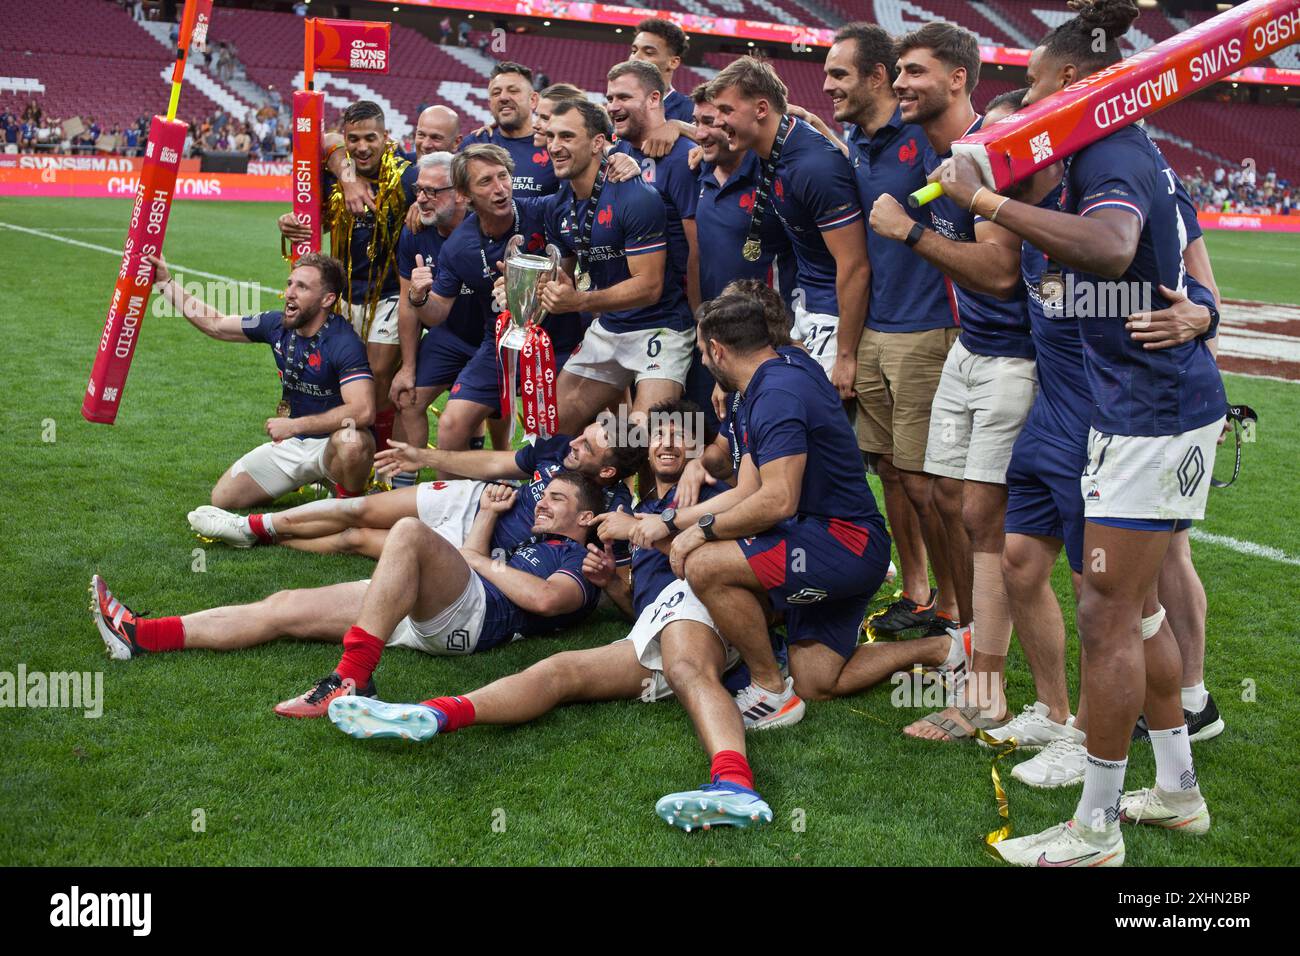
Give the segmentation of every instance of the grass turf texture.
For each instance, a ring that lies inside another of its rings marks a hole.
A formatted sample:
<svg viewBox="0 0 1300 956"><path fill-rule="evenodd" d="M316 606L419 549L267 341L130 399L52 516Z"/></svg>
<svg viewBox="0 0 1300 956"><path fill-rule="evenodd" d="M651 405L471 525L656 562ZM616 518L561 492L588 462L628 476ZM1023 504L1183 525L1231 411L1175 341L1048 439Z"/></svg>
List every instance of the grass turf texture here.
<svg viewBox="0 0 1300 956"><path fill-rule="evenodd" d="M6 395L0 414L10 450L2 465L0 671L103 671L104 714L97 720L69 710L0 708L0 864L499 864L738 865L770 864L991 865L979 842L996 824L987 753L973 746L911 742L898 730L927 711L893 708L889 685L849 700L813 704L801 726L748 739L760 790L776 812L774 824L755 831L682 834L654 817L657 797L705 782L707 766L681 707L627 702L566 707L525 728L475 728L419 746L350 740L327 723L278 720L270 708L331 669L339 655L334 645L280 643L234 654L186 653L109 662L87 611L86 583L95 570L134 608L166 615L257 599L274 590L363 578L374 567L365 559L205 546L206 571L194 572L198 542L184 521L225 467L259 441L278 394L268 349L210 342L180 319L146 318L118 423L112 428L84 423L78 410L118 263L113 256L0 228ZM1293 766L1297 661L1295 567L1194 542L1194 554L1210 598L1207 680L1228 725L1224 736L1196 747L1197 766L1215 819L1210 835L1194 840L1156 831L1127 834L1132 864L1190 866L1300 863ZM1300 439L1300 385L1228 376L1229 395L1258 409L1262 422L1236 487L1213 491L1205 529L1300 554L1286 489L1295 488L1292 450ZM280 288L284 277L271 206L182 201L174 207L165 250L170 262ZM400 701L466 691L563 649L599 646L626 633L627 625L604 611L579 630L462 659L434 659L403 650L386 655L376 677L383 699ZM1295 302L1295 237L1210 235L1210 246L1226 296ZM0 220L118 249L130 212L126 201L6 201ZM1032 833L1071 815L1079 790L1036 791L1005 774L1016 834ZM1016 707L1034 700L1023 656L1013 641L1008 695ZM1128 786L1149 785L1155 775L1150 746L1133 748ZM1069 622L1074 614L1064 562L1054 577ZM1076 687L1077 640L1070 623L1070 686ZM206 832L191 828L196 808L205 811ZM1245 680L1253 681L1255 700L1242 701Z"/></svg>

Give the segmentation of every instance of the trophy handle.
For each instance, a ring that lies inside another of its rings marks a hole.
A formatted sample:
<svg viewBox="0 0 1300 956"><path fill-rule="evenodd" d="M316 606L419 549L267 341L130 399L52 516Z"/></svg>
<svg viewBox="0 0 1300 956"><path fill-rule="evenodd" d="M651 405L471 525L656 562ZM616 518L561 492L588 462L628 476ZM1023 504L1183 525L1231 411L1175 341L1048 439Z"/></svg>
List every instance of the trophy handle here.
<svg viewBox="0 0 1300 956"><path fill-rule="evenodd" d="M558 247L554 244L547 244L545 251L546 255L550 258L552 265L552 272L549 278L553 280L557 279L561 268L560 263L562 258Z"/></svg>
<svg viewBox="0 0 1300 956"><path fill-rule="evenodd" d="M509 238L506 245L503 257L503 261L519 253L523 244L523 236L516 233Z"/></svg>

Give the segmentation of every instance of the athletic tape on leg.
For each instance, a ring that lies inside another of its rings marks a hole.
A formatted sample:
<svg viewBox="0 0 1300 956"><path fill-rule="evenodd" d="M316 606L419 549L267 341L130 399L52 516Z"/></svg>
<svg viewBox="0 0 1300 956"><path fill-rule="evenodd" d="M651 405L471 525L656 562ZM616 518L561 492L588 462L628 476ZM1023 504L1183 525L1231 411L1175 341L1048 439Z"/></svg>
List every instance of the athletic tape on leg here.
<svg viewBox="0 0 1300 956"><path fill-rule="evenodd" d="M1156 612L1149 616L1142 618L1141 626L1142 630L1142 637L1144 641L1149 639L1155 635L1159 630L1166 617L1166 612L1163 606L1159 606Z"/></svg>

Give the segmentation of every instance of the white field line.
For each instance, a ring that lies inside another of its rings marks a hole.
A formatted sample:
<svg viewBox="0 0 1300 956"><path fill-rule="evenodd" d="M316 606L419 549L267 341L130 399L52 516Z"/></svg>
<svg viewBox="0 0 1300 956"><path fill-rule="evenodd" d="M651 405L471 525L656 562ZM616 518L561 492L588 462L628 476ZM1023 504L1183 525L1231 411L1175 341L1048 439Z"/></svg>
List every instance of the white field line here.
<svg viewBox="0 0 1300 956"><path fill-rule="evenodd" d="M1226 536L1210 533L1193 526L1188 533L1191 539L1201 542L1219 545L1252 557L1263 558L1277 562L1294 566L1300 566L1300 558L1291 556L1280 550L1275 548Z"/></svg>
<svg viewBox="0 0 1300 956"><path fill-rule="evenodd" d="M20 226L0 220L0 228L6 228L14 231L55 241L107 254L119 259L122 257L122 250L108 247L62 236L53 233ZM247 282L227 276L190 268L174 263L169 263L169 268L175 275L184 276L192 275L234 284L242 283L256 287L260 291L277 296L282 290L269 288L256 283Z"/></svg>

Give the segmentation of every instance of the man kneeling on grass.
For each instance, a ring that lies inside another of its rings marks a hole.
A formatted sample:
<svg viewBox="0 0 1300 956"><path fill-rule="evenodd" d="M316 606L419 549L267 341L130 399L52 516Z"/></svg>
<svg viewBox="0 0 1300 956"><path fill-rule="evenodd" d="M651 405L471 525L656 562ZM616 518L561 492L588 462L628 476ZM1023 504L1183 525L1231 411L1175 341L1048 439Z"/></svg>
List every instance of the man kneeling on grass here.
<svg viewBox="0 0 1300 956"><path fill-rule="evenodd" d="M657 802L655 811L667 822L686 830L722 825L745 826L772 821L772 810L753 789L740 708L721 683L724 669L738 660L738 654L720 638L707 609L669 567L667 543L633 550L631 588L615 573L609 542L629 540L643 520L671 519L676 483L690 458L700 453L695 430L680 425L699 414L698 406L681 400L662 403L650 408L650 468L655 479L654 495L641 502L633 515L620 510L596 518L607 551L590 544L584 570L635 623L629 636L604 647L559 653L522 671L464 695L436 698L417 704L391 704L356 696L336 698L329 706L329 718L343 731L357 738L392 737L421 741L475 724L519 724L534 720L563 704L639 698L650 702L676 695L693 720L711 762L710 783L696 790L670 794ZM702 498L717 500L753 492L749 488L702 487Z"/></svg>
<svg viewBox="0 0 1300 956"><path fill-rule="evenodd" d="M214 609L180 617L143 618L116 600L98 574L91 579L92 614L112 657L125 660L146 652L199 649L238 650L282 637L343 643L344 653L336 668L304 694L275 706L275 712L286 717L322 717L334 698L353 694L376 695L372 676L385 646L404 646L435 655L464 655L578 623L595 608L601 591L584 577L585 540L602 500L601 490L586 476L563 470L550 481L536 506L532 539L510 552L491 553L492 534L499 516L510 510L519 491L498 484L486 487L465 546L459 550L415 518L404 518L392 526L372 580L280 592L256 604Z"/></svg>

